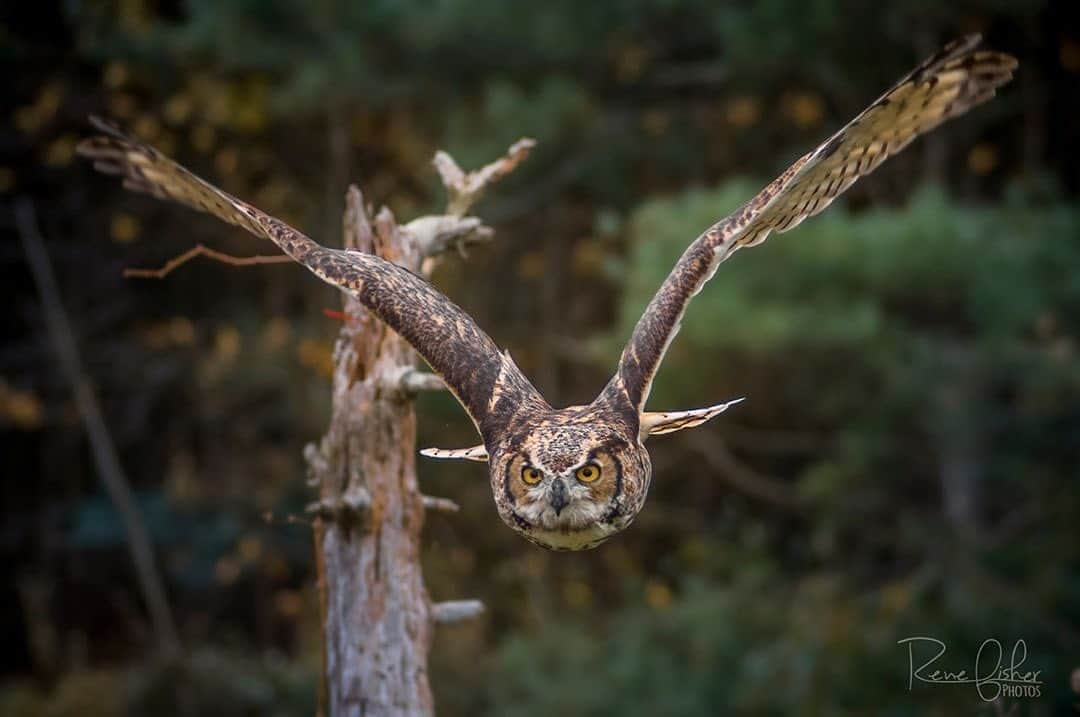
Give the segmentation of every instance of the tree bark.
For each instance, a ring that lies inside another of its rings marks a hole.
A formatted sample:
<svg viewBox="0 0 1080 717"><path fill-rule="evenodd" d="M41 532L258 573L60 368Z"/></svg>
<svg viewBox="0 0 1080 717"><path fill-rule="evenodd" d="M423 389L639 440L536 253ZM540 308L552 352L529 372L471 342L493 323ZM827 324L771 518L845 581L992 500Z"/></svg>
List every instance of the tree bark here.
<svg viewBox="0 0 1080 717"><path fill-rule="evenodd" d="M453 501L422 495L416 479L415 415L411 397L419 391L446 388L437 377L416 370L416 356L407 343L350 297L345 299L346 322L335 345L331 423L319 446L309 445L305 452L313 483L318 486L319 498L313 505L317 574L324 639L324 665L320 696L320 714L334 717L397 715L420 716L433 714L433 700L427 672L427 658L435 624L467 620L482 613L483 605L473 599L432 604L425 589L420 562L420 538L425 509L457 511ZM490 238L493 230L465 213L490 183L512 171L528 154L534 142L523 138L505 156L474 172L464 173L446 153L437 153L434 163L449 193L447 214L419 218L400 228L389 210L383 208L371 222L357 187L348 189L344 219L344 244L347 249L370 252L420 275L428 275L443 251Z"/></svg>
<svg viewBox="0 0 1080 717"><path fill-rule="evenodd" d="M325 640L325 675L322 702L324 714L335 715L429 715L434 709L425 665L433 631L430 604L421 573L419 551L424 509L415 471L415 412L400 383L403 372L414 367L415 357L410 347L350 297L345 303L346 323L336 344L331 424L318 449L309 448L308 457L321 497L315 508L316 556ZM422 255L409 236L400 230L388 210L382 210L372 229L359 190L350 188L345 215L345 247L370 252L419 273Z"/></svg>

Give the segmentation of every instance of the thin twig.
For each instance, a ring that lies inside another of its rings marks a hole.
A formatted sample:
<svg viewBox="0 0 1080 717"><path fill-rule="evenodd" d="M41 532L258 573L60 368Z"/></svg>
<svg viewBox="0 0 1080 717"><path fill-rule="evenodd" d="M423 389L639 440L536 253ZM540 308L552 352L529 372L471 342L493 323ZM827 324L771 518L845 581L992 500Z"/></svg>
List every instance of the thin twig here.
<svg viewBox="0 0 1080 717"><path fill-rule="evenodd" d="M729 484L749 496L766 502L786 510L798 510L801 506L797 494L785 484L772 477L761 474L739 461L722 440L717 436L702 432L691 432L689 439L690 444L709 466L722 474Z"/></svg>
<svg viewBox="0 0 1080 717"><path fill-rule="evenodd" d="M63 374L70 384L91 445L93 457L107 493L121 516L138 582L148 609L159 649L167 657L173 657L179 653L179 638L143 518L132 496L129 482L124 472L92 386L83 368L71 326L63 306L55 276L40 232L33 204L28 198L21 198L16 205L16 222L19 235L41 298L46 326Z"/></svg>
<svg viewBox="0 0 1080 717"><path fill-rule="evenodd" d="M274 264L295 262L292 258L286 255L237 257L209 248L200 243L190 249L168 261L160 269L125 268L122 275L126 278L150 278L159 279L163 278L180 266L199 256L205 256L210 259L234 266L247 266L261 264Z"/></svg>

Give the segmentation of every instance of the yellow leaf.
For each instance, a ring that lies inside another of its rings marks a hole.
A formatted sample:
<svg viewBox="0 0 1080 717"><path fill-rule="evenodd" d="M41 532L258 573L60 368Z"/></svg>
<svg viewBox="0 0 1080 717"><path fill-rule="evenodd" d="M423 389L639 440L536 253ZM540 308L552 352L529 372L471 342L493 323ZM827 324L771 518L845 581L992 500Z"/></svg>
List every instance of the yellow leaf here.
<svg viewBox="0 0 1080 717"><path fill-rule="evenodd" d="M18 109L14 112L13 120L16 127L25 133L32 133L40 130L43 125L52 120L60 106L63 95L63 86L57 82L48 82L40 89L37 96L32 104Z"/></svg>
<svg viewBox="0 0 1080 717"><path fill-rule="evenodd" d="M177 316L169 320L168 326L170 339L177 345L191 345L195 339L195 331L193 323L185 317Z"/></svg>
<svg viewBox="0 0 1080 717"><path fill-rule="evenodd" d="M302 365L314 369L320 376L329 377L333 376L334 365L331 345L326 342L318 341L308 338L301 341L297 348L298 359Z"/></svg>
<svg viewBox="0 0 1080 717"><path fill-rule="evenodd" d="M303 608L303 601L300 592L295 590L283 590L278 592L275 596L274 602L276 611L283 616L292 618L298 616L301 612Z"/></svg>
<svg viewBox="0 0 1080 717"><path fill-rule="evenodd" d="M122 119L129 119L134 115L137 109L137 102L134 96L126 93L117 93L110 96L108 102L108 109L111 116Z"/></svg>
<svg viewBox="0 0 1080 717"><path fill-rule="evenodd" d="M155 116L148 114L144 114L139 116L133 127L135 134L141 139L147 142L156 142L161 130L161 124Z"/></svg>
<svg viewBox="0 0 1080 717"><path fill-rule="evenodd" d="M748 96L739 96L728 101L725 108L725 116L728 122L735 127L740 129L748 127L754 124L760 116L761 112L760 102L756 98Z"/></svg>
<svg viewBox="0 0 1080 717"><path fill-rule="evenodd" d="M904 611L910 604L912 594L908 584L903 581L895 581L885 585L880 591L880 608L883 615L889 618L895 617Z"/></svg>
<svg viewBox="0 0 1080 717"><path fill-rule="evenodd" d="M260 339L264 349L267 351L272 351L280 349L288 342L291 334L291 326L288 321L280 317L273 317L266 325L262 332Z"/></svg>
<svg viewBox="0 0 1080 717"><path fill-rule="evenodd" d="M537 279L544 275L545 269L545 260L543 254L538 251L531 251L521 256L518 262L518 276L523 279Z"/></svg>
<svg viewBox="0 0 1080 717"><path fill-rule="evenodd" d="M215 157L215 167L220 174L226 176L232 175L236 172L238 165L238 155L235 149L229 148L225 148L218 152Z"/></svg>
<svg viewBox="0 0 1080 717"><path fill-rule="evenodd" d="M44 162L50 166L65 166L71 163L73 159L77 141L75 137L71 135L64 135L49 143L45 153Z"/></svg>
<svg viewBox="0 0 1080 717"><path fill-rule="evenodd" d="M669 606L673 599L673 594L670 588L662 582L654 579L649 579L645 585L645 600L646 604L655 609L663 609Z"/></svg>
<svg viewBox="0 0 1080 717"><path fill-rule="evenodd" d="M597 275L608 254L597 240L588 239L575 245L572 255L571 264L574 275L589 277Z"/></svg>
<svg viewBox="0 0 1080 717"><path fill-rule="evenodd" d="M0 416L5 422L22 430L31 430L39 428L43 422L44 412L43 404L35 394L10 387L4 382L0 381Z"/></svg>
<svg viewBox="0 0 1080 717"><path fill-rule="evenodd" d="M788 119L801 128L811 128L817 125L822 121L824 114L824 104L821 98L815 94L807 92L793 92L785 95L782 101L783 112Z"/></svg>
<svg viewBox="0 0 1080 717"><path fill-rule="evenodd" d="M215 335L214 347L214 351L217 358L224 363L231 363L236 359L240 352L241 346L241 336L239 331L235 327L226 325L219 327Z"/></svg>
<svg viewBox="0 0 1080 717"><path fill-rule="evenodd" d="M110 236L115 242L123 244L132 242L137 238L141 231L141 225L138 219L130 214L122 213L114 214L110 223Z"/></svg>
<svg viewBox="0 0 1080 717"><path fill-rule="evenodd" d="M121 87L127 83L130 77L127 66L119 62L111 62L107 64L103 73L103 82L104 86L110 89L116 89Z"/></svg>
<svg viewBox="0 0 1080 717"><path fill-rule="evenodd" d="M967 159L968 168L975 174L980 175L986 175L995 169L998 164L999 157L997 149L993 145L986 143L976 144L969 152Z"/></svg>
<svg viewBox="0 0 1080 717"><path fill-rule="evenodd" d="M181 92L171 96L166 102L163 109L163 114L166 120L171 124L176 125L181 124L189 118L193 109L193 104L189 95L185 92Z"/></svg>
<svg viewBox="0 0 1080 717"><path fill-rule="evenodd" d="M240 541L238 547L238 551L242 559L248 563L255 563L263 553L263 546L262 542L258 536L244 536Z"/></svg>
<svg viewBox="0 0 1080 717"><path fill-rule="evenodd" d="M191 131L191 143L198 151L206 153L211 150L216 140L216 130L211 126L207 124L200 124Z"/></svg>

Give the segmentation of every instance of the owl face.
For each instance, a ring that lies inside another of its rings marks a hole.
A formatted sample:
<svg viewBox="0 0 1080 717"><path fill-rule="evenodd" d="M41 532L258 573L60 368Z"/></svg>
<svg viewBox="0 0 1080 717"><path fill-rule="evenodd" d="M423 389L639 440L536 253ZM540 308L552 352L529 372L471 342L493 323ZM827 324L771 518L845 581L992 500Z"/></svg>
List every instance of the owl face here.
<svg viewBox="0 0 1080 717"><path fill-rule="evenodd" d="M492 485L500 515L507 524L533 542L552 550L580 550L594 547L629 525L643 503L651 472L648 455L639 441L630 439L607 422L589 420L571 408L532 425L515 440L503 441L503 449L490 463Z"/></svg>

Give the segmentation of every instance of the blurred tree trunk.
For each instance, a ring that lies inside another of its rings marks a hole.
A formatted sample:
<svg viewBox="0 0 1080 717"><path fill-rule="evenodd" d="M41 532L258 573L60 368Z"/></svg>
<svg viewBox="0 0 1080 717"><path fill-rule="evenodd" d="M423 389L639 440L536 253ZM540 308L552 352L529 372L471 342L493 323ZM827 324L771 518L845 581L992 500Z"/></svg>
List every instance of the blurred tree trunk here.
<svg viewBox="0 0 1080 717"><path fill-rule="evenodd" d="M985 417L977 413L983 388L982 370L977 357L970 349L956 344L943 348L941 369L944 381L938 393L934 414L934 434L938 440L939 475L941 484L943 515L951 536L959 541L956 545L957 550L966 550L982 536L982 497L986 460L986 442L983 434Z"/></svg>
<svg viewBox="0 0 1080 717"><path fill-rule="evenodd" d="M415 416L412 403L399 387L402 372L412 369L416 360L409 346L350 297L345 301L346 322L335 348L332 420L319 449L309 448L308 458L320 495L315 523L316 554L325 643L325 667L321 712L331 715L426 715L434 712L426 664L432 633L431 607L421 574L419 543L424 511L415 471ZM419 274L422 255L386 210L379 214L374 231L367 218L360 193L353 187L348 194L345 216L345 247L374 253Z"/></svg>

